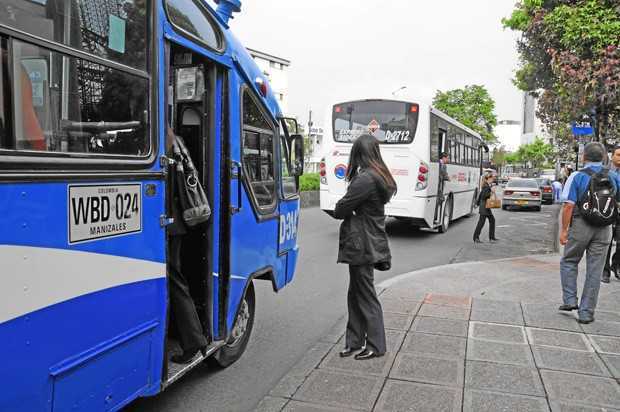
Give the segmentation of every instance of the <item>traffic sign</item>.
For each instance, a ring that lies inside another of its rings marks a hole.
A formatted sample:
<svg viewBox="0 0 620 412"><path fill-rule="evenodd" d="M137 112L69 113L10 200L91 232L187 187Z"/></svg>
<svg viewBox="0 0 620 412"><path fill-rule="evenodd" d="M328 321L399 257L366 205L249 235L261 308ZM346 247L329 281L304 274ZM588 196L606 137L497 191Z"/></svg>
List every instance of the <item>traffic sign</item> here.
<svg viewBox="0 0 620 412"><path fill-rule="evenodd" d="M573 135L578 136L590 135L594 134L594 131L592 126L590 122L586 121L583 121L579 122L573 122L572 125L572 131Z"/></svg>

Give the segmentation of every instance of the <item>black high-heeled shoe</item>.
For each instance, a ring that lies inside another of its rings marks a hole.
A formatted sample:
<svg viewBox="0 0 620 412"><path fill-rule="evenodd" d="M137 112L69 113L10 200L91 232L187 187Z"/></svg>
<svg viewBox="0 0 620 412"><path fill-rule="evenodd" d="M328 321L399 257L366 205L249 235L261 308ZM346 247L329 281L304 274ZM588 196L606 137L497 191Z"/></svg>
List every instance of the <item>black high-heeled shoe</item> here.
<svg viewBox="0 0 620 412"><path fill-rule="evenodd" d="M339 352L339 356L345 358L343 357L348 357L352 355L357 351L362 349L364 348L355 348L345 347L344 350L343 350Z"/></svg>
<svg viewBox="0 0 620 412"><path fill-rule="evenodd" d="M376 357L380 357L384 355L383 353L378 353L368 349L364 349L363 351L355 355L355 359L358 360L366 360L371 359Z"/></svg>

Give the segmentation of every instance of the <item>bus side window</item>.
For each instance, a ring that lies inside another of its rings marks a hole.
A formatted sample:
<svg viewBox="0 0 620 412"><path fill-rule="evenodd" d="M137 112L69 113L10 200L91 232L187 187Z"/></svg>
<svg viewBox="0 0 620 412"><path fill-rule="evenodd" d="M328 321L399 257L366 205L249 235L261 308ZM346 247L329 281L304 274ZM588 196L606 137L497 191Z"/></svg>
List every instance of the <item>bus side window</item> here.
<svg viewBox="0 0 620 412"><path fill-rule="evenodd" d="M272 212L276 204L275 165L276 158L275 153L275 130L250 94L249 89L243 89L243 140L242 144L244 169L254 198L259 209L264 213Z"/></svg>
<svg viewBox="0 0 620 412"><path fill-rule="evenodd" d="M12 148L12 143L10 139L11 132L10 127L10 95L9 80L7 39L0 36L0 148Z"/></svg>
<svg viewBox="0 0 620 412"><path fill-rule="evenodd" d="M24 151L75 153L117 155L148 156L150 149L148 118L148 80L104 65L73 57L13 38L10 56L3 60L12 67L13 113L13 136L3 139L1 148Z"/></svg>

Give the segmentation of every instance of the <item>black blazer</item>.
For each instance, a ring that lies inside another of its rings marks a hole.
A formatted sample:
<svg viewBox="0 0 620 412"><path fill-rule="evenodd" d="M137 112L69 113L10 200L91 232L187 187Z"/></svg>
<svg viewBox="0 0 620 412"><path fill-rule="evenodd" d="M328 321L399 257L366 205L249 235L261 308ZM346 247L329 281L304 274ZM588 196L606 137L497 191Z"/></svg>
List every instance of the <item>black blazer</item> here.
<svg viewBox="0 0 620 412"><path fill-rule="evenodd" d="M483 185L482 189L479 196L479 214L482 215L492 215L492 213L491 209L487 208L486 205L486 200L490 198L492 194L491 187L485 182Z"/></svg>
<svg viewBox="0 0 620 412"><path fill-rule="evenodd" d="M378 262L383 262L391 259L390 251L385 226L385 218L384 199L389 198L380 182L380 178L370 171L360 171L356 177L352 179L344 197L337 202L334 212L335 218L344 220L340 227L338 262L354 265L372 265Z"/></svg>

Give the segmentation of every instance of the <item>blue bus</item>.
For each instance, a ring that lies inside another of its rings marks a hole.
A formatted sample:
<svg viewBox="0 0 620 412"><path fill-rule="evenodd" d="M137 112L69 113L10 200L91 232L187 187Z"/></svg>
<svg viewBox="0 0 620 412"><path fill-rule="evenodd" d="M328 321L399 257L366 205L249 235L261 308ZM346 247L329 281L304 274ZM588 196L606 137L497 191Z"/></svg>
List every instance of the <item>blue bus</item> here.
<svg viewBox="0 0 620 412"><path fill-rule="evenodd" d="M254 280L268 280L276 292L293 280L298 253L299 177L303 170L303 143L295 122L284 117L264 75L229 29L229 20L241 7L240 0L219 0L216 11L202 0L1 0L0 5L0 351L5 356L0 365L0 411L119 410L134 399L157 394L203 360L224 367L241 357L252 331L255 305ZM184 139L213 210L209 221L191 228L183 238L181 250L183 270L208 346L187 365L168 361L179 349L169 298L171 200L169 192L172 164L165 142L169 130Z"/></svg>

